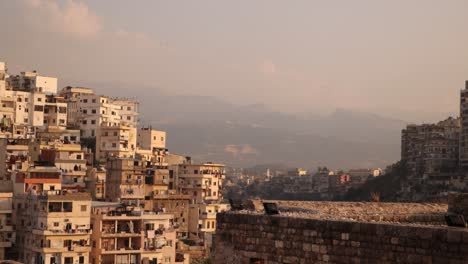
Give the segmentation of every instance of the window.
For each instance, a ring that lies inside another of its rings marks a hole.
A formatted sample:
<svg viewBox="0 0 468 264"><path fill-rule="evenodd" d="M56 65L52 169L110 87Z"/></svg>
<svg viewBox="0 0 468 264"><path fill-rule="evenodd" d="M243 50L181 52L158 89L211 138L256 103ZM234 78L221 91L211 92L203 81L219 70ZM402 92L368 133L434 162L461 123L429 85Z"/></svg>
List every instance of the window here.
<svg viewBox="0 0 468 264"><path fill-rule="evenodd" d="M77 160L81 160L82 159L82 155L77 155L76 158Z"/></svg>
<svg viewBox="0 0 468 264"><path fill-rule="evenodd" d="M34 106L34 111L43 112L44 110L44 106L43 106L38 105Z"/></svg>
<svg viewBox="0 0 468 264"><path fill-rule="evenodd" d="M131 120L131 117L129 116L127 116L127 120Z"/></svg>
<svg viewBox="0 0 468 264"><path fill-rule="evenodd" d="M54 227L58 227L59 226L59 222L54 222L53 225L54 223Z"/></svg>
<svg viewBox="0 0 468 264"><path fill-rule="evenodd" d="M85 205L81 205L81 210L82 212L86 212L87 210L87 206Z"/></svg>
<svg viewBox="0 0 468 264"><path fill-rule="evenodd" d="M106 131L104 134L104 136L108 136L108 132Z"/></svg>
<svg viewBox="0 0 468 264"><path fill-rule="evenodd" d="M87 114L87 110L86 111L85 109L81 111L85 114Z"/></svg>
<svg viewBox="0 0 468 264"><path fill-rule="evenodd" d="M97 113L96 109L92 109L91 111L94 115L95 114Z"/></svg>
<svg viewBox="0 0 468 264"><path fill-rule="evenodd" d="M28 98L25 98L25 102L28 102Z"/></svg>
<svg viewBox="0 0 468 264"><path fill-rule="evenodd" d="M82 122L85 126L87 124L87 120L83 120Z"/></svg>
<svg viewBox="0 0 468 264"><path fill-rule="evenodd" d="M64 263L67 264L73 264L73 257L65 257L64 259Z"/></svg>
<svg viewBox="0 0 468 264"><path fill-rule="evenodd" d="M92 103L96 103L96 99L92 99Z"/></svg>
<svg viewBox="0 0 468 264"><path fill-rule="evenodd" d="M131 107L127 107L127 110L131 110Z"/></svg>
<svg viewBox="0 0 468 264"><path fill-rule="evenodd" d="M59 119L59 123L61 124L65 124L65 120L63 119Z"/></svg>
<svg viewBox="0 0 468 264"><path fill-rule="evenodd" d="M17 99L18 102L22 102L22 100L19 96Z"/></svg>
<svg viewBox="0 0 468 264"><path fill-rule="evenodd" d="M94 137L95 135L95 130L93 130L95 129L91 130L91 136Z"/></svg>
<svg viewBox="0 0 468 264"><path fill-rule="evenodd" d="M63 205L63 212L72 212L72 202L64 202Z"/></svg>
<svg viewBox="0 0 468 264"><path fill-rule="evenodd" d="M42 102L42 98L37 98L38 103L39 102Z"/></svg>
<svg viewBox="0 0 468 264"><path fill-rule="evenodd" d="M87 103L89 101L87 99L83 99L83 103Z"/></svg>
<svg viewBox="0 0 468 264"><path fill-rule="evenodd" d="M112 143L112 147L115 148L117 147L117 144L116 143Z"/></svg>
<svg viewBox="0 0 468 264"><path fill-rule="evenodd" d="M84 256L80 256L79 259L79 264L84 264L85 263L85 259Z"/></svg>
<svg viewBox="0 0 468 264"><path fill-rule="evenodd" d="M96 120L91 120L91 124L96 124Z"/></svg>
<svg viewBox="0 0 468 264"><path fill-rule="evenodd" d="M118 132L116 131L114 131L113 135L116 136L118 136Z"/></svg>

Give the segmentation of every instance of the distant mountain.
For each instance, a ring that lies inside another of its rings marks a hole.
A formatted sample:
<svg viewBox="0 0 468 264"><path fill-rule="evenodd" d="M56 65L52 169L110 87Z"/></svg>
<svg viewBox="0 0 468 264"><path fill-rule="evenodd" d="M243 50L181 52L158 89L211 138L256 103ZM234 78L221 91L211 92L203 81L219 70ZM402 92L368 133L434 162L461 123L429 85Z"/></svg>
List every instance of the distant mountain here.
<svg viewBox="0 0 468 264"><path fill-rule="evenodd" d="M369 113L340 109L327 116L311 115L301 116L270 111L261 105L243 106L228 103L218 98L207 96L186 95L180 96L168 95L155 88L148 87L140 88L138 94L133 94L140 102L141 121L142 125L151 125L156 129L166 130L168 134L168 148L173 152L192 156L195 160L221 162L234 166L252 166L256 164L281 163L288 166L314 169L318 166L325 165L331 168L383 167L398 160L400 153L400 133L406 122ZM94 87L103 94L125 97L131 95L132 90L116 85L102 84Z"/></svg>

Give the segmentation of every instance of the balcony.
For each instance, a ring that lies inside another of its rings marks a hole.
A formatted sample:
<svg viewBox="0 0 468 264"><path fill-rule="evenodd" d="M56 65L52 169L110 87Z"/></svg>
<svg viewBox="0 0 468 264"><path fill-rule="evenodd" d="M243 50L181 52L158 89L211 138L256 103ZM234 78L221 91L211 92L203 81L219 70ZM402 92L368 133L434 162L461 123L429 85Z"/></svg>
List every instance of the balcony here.
<svg viewBox="0 0 468 264"><path fill-rule="evenodd" d="M69 235L72 236L83 235L92 234L92 230L90 229L84 229L78 230L80 229L64 230L48 230L34 229L32 233L36 235L57 236Z"/></svg>

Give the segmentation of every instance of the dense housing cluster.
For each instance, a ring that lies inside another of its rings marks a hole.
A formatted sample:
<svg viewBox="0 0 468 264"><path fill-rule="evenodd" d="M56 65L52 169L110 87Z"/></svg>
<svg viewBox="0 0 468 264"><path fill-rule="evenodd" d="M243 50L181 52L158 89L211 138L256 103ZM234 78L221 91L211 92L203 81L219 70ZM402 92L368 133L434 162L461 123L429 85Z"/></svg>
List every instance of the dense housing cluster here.
<svg viewBox="0 0 468 264"><path fill-rule="evenodd" d="M25 263L40 264L183 263L189 263L191 257L202 257L208 253L216 226L216 213L227 209L227 205L222 203L222 182L225 177L225 165L210 163L195 163L190 158L170 153L166 147L166 133L147 127L139 127L139 102L132 100L99 95L89 88L68 86L58 91L57 78L40 76L37 72L23 72L19 75L9 75L5 63L0 62L0 159L0 225L0 259L13 259Z"/></svg>

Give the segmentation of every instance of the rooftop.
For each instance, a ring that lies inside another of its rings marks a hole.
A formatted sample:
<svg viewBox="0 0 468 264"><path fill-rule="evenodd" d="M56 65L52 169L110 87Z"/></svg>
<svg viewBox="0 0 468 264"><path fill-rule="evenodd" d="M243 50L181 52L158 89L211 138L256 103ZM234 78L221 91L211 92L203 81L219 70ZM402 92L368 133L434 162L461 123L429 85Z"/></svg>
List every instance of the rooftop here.
<svg viewBox="0 0 468 264"><path fill-rule="evenodd" d="M296 218L345 221L368 222L378 222L397 223L431 225L446 225L444 217L447 213L448 206L446 204L424 203L398 203L354 202L326 202L304 201L264 201L277 203L279 211L281 216ZM252 214L262 214L264 212L244 210L239 211L232 211L229 213Z"/></svg>

